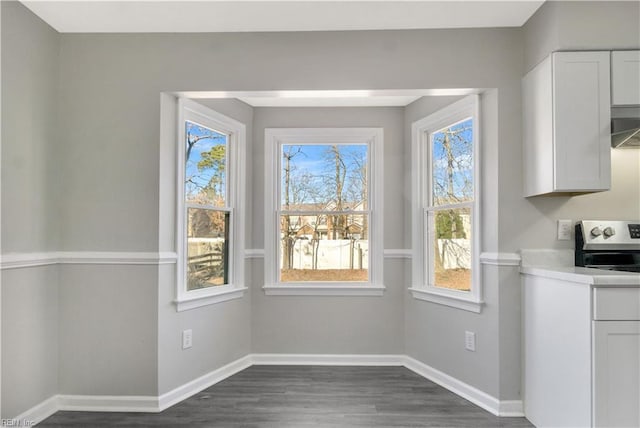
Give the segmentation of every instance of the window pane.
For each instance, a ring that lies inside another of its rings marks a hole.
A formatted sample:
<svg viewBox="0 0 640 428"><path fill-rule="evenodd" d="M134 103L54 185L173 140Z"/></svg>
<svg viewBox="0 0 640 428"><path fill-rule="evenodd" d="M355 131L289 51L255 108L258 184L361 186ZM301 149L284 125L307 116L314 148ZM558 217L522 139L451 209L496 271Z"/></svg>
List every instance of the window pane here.
<svg viewBox="0 0 640 428"><path fill-rule="evenodd" d="M436 206L473 200L473 119L468 119L436 132L432 134L432 154L431 158L432 166L432 205Z"/></svg>
<svg viewBox="0 0 640 428"><path fill-rule="evenodd" d="M193 203L217 206L226 206L227 192L226 176L227 166L227 146L228 136L222 134L198 124L186 121L186 149L185 188L185 199L187 203Z"/></svg>
<svg viewBox="0 0 640 428"><path fill-rule="evenodd" d="M363 144L349 144L331 145L320 145L283 145L281 154L282 158L281 166L281 209L297 211L329 210L334 211L368 211L367 201L368 197L368 146Z"/></svg>
<svg viewBox="0 0 640 428"><path fill-rule="evenodd" d="M434 286L465 291L471 291L471 211L468 207L458 209L430 211L429 216L431 234L432 264L431 281Z"/></svg>
<svg viewBox="0 0 640 428"><path fill-rule="evenodd" d="M369 249L368 232L369 216L365 214L347 215L328 215L321 212L313 215L303 216L281 215L280 256L281 282L302 282L307 281L322 282L326 281L339 282L368 281L368 253Z"/></svg>
<svg viewBox="0 0 640 428"><path fill-rule="evenodd" d="M225 211L189 208L187 212L188 221L187 232L187 291L191 290L228 284L228 257L229 245L228 234L230 213Z"/></svg>

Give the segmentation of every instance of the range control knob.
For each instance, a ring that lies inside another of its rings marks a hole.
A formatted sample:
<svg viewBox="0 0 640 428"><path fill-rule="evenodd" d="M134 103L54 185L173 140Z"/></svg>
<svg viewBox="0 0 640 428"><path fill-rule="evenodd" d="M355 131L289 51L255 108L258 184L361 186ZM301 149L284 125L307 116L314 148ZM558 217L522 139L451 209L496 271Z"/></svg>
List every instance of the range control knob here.
<svg viewBox="0 0 640 428"><path fill-rule="evenodd" d="M603 231L604 236L607 237L607 238L612 236L615 235L615 229L611 227L606 227Z"/></svg>
<svg viewBox="0 0 640 428"><path fill-rule="evenodd" d="M590 232L591 236L596 237L602 235L602 230L598 227L593 227Z"/></svg>

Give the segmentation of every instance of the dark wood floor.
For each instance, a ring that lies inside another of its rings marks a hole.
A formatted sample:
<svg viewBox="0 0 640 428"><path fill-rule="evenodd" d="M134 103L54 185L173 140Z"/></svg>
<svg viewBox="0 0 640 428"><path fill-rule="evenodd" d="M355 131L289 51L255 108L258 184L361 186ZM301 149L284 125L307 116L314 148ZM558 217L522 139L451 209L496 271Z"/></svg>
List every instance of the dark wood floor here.
<svg viewBox="0 0 640 428"><path fill-rule="evenodd" d="M158 414L128 413L58 412L37 426L44 427L267 427L272 428L295 427L532 427L525 418L498 418L443 388L402 367L275 366L253 366Z"/></svg>

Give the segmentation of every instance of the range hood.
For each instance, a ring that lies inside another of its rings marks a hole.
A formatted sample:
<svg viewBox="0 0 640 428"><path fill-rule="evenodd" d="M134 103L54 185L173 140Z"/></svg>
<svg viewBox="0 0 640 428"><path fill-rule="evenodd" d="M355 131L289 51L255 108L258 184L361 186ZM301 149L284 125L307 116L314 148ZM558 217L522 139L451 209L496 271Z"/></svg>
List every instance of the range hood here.
<svg viewBox="0 0 640 428"><path fill-rule="evenodd" d="M611 122L611 143L613 148L618 148L629 147L640 148L640 117L634 117L632 118L613 118Z"/></svg>
<svg viewBox="0 0 640 428"><path fill-rule="evenodd" d="M612 148L640 148L640 106L611 106L611 142Z"/></svg>

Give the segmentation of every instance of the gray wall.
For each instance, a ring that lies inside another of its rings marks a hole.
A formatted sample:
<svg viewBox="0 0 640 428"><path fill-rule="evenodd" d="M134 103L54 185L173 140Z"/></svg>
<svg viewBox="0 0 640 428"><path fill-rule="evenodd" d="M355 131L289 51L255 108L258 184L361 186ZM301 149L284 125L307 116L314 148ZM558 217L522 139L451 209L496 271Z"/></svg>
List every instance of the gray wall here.
<svg viewBox="0 0 640 428"><path fill-rule="evenodd" d="M40 403L58 393L59 386L58 379L58 331L59 302L58 297L58 273L56 265L33 268L6 270L2 271L2 406L2 418L13 417Z"/></svg>
<svg viewBox="0 0 640 428"><path fill-rule="evenodd" d="M2 254L17 252L41 252L57 248L57 214L54 182L51 178L55 165L49 161L55 149L59 35L17 2L2 2L2 155L1 180ZM58 391L58 271L54 266L1 271L2 297L1 317L2 361L2 417L14 416L50 397Z"/></svg>
<svg viewBox="0 0 640 428"><path fill-rule="evenodd" d="M640 2L634 1L546 1L528 21L523 28L525 47L525 71L530 70L551 52L559 50L586 50L637 49L640 45Z"/></svg>
<svg viewBox="0 0 640 428"><path fill-rule="evenodd" d="M44 251L56 249L58 239L57 228L56 192L51 177L56 166L49 161L55 152L55 139L57 131L57 99L59 34L17 2L3 2L2 27L2 123L2 139L4 143L2 149L2 253Z"/></svg>
<svg viewBox="0 0 640 428"><path fill-rule="evenodd" d="M403 261L386 259L384 267L384 283L387 288L383 297L372 297L266 296L262 290L263 266L262 259L254 262L252 289L252 343L254 352L263 353L358 354L394 354L403 353L404 346L401 332L403 328L403 301L405 290ZM383 127L384 134L384 247L396 249L405 247L403 240L404 222L402 207L405 189L403 180L404 174L403 107L383 108L256 108L254 118L253 172L254 176L254 230L262 232L264 228L262 211L264 204L264 176L273 172L264 172L264 140L265 128L325 127ZM256 233L253 238L258 248L262 248L263 237Z"/></svg>
<svg viewBox="0 0 640 428"><path fill-rule="evenodd" d="M60 349L59 380L59 393L75 395L157 395L158 342L157 337L158 326L157 317L158 283L157 266L107 265L60 265L59 320L59 345Z"/></svg>

